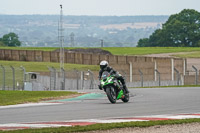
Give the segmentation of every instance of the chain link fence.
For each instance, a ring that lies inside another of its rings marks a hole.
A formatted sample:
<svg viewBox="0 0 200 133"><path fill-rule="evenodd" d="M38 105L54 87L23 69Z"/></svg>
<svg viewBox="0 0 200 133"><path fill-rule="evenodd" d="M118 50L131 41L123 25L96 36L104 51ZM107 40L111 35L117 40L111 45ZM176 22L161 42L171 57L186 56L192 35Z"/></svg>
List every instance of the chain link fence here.
<svg viewBox="0 0 200 133"><path fill-rule="evenodd" d="M175 76L174 80L165 80L165 74L160 73L159 70L155 69L155 73L151 75L149 73L148 75L143 72L142 70L138 69L138 74L136 75L132 75L132 77L130 77L130 74L124 73L122 70L121 72L124 77L126 80L126 85L129 87L144 87L161 86L169 86L184 85L184 79L182 74L175 68L175 73L174 78Z"/></svg>
<svg viewBox="0 0 200 133"><path fill-rule="evenodd" d="M67 90L75 90L94 89L98 89L99 82L98 77L98 72L93 72L89 70L88 71L72 70L57 69L53 67L48 67L49 72L43 74L32 72L26 72L24 67L20 67L6 66L0 65L0 90L21 90L36 91L40 91ZM182 72L181 74L175 67L174 70L174 75L173 80L164 80L165 75L159 72L159 70L155 70L155 73L151 75L145 75L145 74L142 70L138 70L138 75L133 75L130 78L130 74L119 70L119 73L125 78L127 86L130 87L141 87L162 86L166 86L190 84L198 85L199 83L199 71L194 65L193 67L193 71L187 72L184 76Z"/></svg>
<svg viewBox="0 0 200 133"><path fill-rule="evenodd" d="M7 66L0 65L0 90L23 90L24 88L24 83L25 69L23 67L19 67Z"/></svg>
<svg viewBox="0 0 200 133"><path fill-rule="evenodd" d="M33 87L32 90L76 90L93 89L97 89L97 82L95 79L95 77L92 71L88 70L89 71L81 71L75 70L77 69L71 70L57 69L53 67L48 67L49 71L50 72L46 75L37 75L37 79L31 81L32 85L38 87Z"/></svg>

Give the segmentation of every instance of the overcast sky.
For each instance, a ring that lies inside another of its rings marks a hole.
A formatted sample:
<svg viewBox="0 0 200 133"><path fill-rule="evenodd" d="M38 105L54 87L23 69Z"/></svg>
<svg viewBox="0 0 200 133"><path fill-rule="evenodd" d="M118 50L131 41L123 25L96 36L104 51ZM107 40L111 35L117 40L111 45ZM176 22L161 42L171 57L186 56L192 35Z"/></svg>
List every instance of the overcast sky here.
<svg viewBox="0 0 200 133"><path fill-rule="evenodd" d="M64 15L98 15L102 16L107 15L115 15L119 16L128 15L169 15L177 13L186 8L189 9L194 9L200 12L200 0L0 0L0 14L55 14L59 14L60 8L59 4L63 4L63 9Z"/></svg>

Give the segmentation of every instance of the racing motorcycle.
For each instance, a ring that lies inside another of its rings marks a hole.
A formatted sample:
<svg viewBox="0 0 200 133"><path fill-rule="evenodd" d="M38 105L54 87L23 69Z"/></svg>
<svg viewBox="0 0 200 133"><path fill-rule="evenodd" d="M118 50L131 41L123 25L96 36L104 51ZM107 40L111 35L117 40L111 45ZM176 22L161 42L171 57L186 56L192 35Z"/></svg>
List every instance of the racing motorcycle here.
<svg viewBox="0 0 200 133"><path fill-rule="evenodd" d="M121 100L126 103L127 102L129 101L129 93L127 94L126 95L123 89L123 87L120 81L115 78L114 75L110 75L110 73L106 71L105 70L102 74L100 84L101 88L103 88L106 93L108 98L111 103L116 103L116 100L122 99Z"/></svg>

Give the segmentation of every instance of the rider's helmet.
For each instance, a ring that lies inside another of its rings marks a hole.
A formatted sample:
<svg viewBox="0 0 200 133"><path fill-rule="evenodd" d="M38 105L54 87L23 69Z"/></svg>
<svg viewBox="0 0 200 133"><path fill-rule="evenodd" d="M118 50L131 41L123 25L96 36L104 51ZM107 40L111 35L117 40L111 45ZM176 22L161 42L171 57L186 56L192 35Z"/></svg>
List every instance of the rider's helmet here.
<svg viewBox="0 0 200 133"><path fill-rule="evenodd" d="M104 60L105 61L101 61L100 63L100 67L103 71L106 67L107 69L108 63L108 62Z"/></svg>

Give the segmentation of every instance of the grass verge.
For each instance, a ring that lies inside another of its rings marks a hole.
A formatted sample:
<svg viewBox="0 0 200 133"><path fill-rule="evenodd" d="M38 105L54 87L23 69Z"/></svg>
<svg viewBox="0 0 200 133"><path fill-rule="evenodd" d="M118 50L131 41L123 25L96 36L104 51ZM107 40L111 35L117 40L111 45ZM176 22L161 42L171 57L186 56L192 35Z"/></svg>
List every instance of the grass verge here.
<svg viewBox="0 0 200 133"><path fill-rule="evenodd" d="M117 55L141 55L154 54L169 53L186 52L200 51L200 48L184 47L120 47L122 48L118 47L111 47L113 48L109 47L111 48L104 48L102 49L107 50L111 52L112 54Z"/></svg>
<svg viewBox="0 0 200 133"><path fill-rule="evenodd" d="M176 54L172 56L174 56L184 58L200 58L200 51L198 51L196 52L183 54Z"/></svg>
<svg viewBox="0 0 200 133"><path fill-rule="evenodd" d="M24 103L31 102L38 102L45 99L49 99L63 96L68 96L73 94L77 94L76 92L60 91L0 91L0 106L5 105L11 105Z"/></svg>
<svg viewBox="0 0 200 133"><path fill-rule="evenodd" d="M101 48L101 49L109 51L113 54L116 55L143 55L152 54L169 53L186 52L200 51L200 48L196 47L104 47L106 48ZM5 49L22 50L34 50L49 51L53 51L60 48L52 47L0 47L0 49ZM87 47L83 47L81 48L87 49ZM72 49L72 48L65 48L68 49Z"/></svg>
<svg viewBox="0 0 200 133"><path fill-rule="evenodd" d="M59 47L0 47L0 49L4 49L15 50L35 50L48 51L53 51L57 49L59 49Z"/></svg>
<svg viewBox="0 0 200 133"><path fill-rule="evenodd" d="M81 126L69 127L51 128L33 129L18 130L14 131L9 131L7 132L14 133L50 133L48 132L55 133L64 133L81 132L93 131L102 130L107 130L119 128L126 128L130 127L134 128L135 127L139 127L141 128L154 126L159 125L168 125L181 124L185 124L197 122L200 122L200 119L183 119L181 120L171 120L157 121L153 121L135 122L117 123L100 124L96 124L87 126Z"/></svg>
<svg viewBox="0 0 200 133"><path fill-rule="evenodd" d="M7 66L19 67L22 66L26 68L26 71L31 72L31 71L38 72L49 72L48 67L46 66L51 66L58 69L60 68L60 63L46 62L33 62L17 61L4 61L0 60L0 65ZM68 64L66 63L64 64L65 70L74 70L72 69L81 70L86 70L90 69L92 71L99 71L99 66L95 65L88 65L72 64Z"/></svg>

